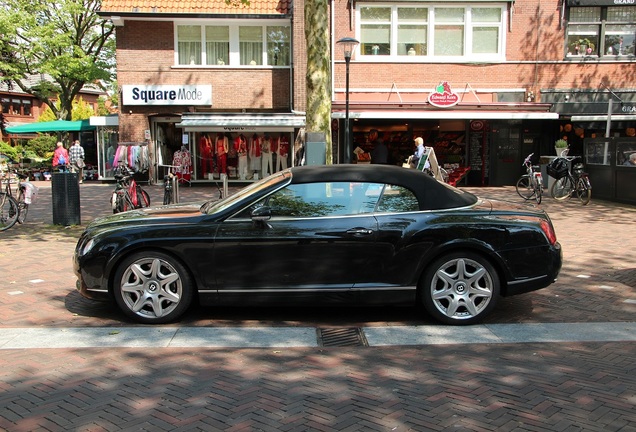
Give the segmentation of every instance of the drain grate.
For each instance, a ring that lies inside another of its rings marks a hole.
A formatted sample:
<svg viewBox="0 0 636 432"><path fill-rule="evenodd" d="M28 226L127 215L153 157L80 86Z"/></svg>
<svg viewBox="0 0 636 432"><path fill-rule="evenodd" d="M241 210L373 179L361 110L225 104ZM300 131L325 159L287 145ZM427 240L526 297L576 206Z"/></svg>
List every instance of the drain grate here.
<svg viewBox="0 0 636 432"><path fill-rule="evenodd" d="M324 329L318 328L317 333L318 345L324 347L345 347L368 346L368 342L361 328L328 328Z"/></svg>

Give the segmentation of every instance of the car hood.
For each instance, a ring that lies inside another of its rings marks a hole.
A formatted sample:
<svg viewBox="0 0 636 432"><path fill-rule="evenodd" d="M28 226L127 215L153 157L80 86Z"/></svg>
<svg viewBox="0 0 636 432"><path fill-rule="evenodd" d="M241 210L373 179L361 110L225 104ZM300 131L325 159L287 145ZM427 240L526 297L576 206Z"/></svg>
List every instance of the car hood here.
<svg viewBox="0 0 636 432"><path fill-rule="evenodd" d="M195 219L203 216L200 209L204 202L195 203L168 205L138 209L98 218L93 221L88 225L87 229L97 229L105 227L129 226L138 224L149 225L147 224L180 223L192 222Z"/></svg>

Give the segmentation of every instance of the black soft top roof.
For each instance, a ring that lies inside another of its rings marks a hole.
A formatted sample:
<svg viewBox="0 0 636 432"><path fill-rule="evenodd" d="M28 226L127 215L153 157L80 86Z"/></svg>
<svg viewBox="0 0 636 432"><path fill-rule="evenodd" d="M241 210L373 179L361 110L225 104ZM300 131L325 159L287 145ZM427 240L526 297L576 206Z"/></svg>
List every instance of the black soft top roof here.
<svg viewBox="0 0 636 432"><path fill-rule="evenodd" d="M382 183L405 187L415 193L419 202L420 210L447 209L468 206L477 202L477 197L467 192L462 191L446 184L438 181L429 175L415 169L409 169L396 166L373 164L345 164L341 165L324 165L295 167L291 168L292 178L291 182L296 184L323 181L339 182L344 181Z"/></svg>

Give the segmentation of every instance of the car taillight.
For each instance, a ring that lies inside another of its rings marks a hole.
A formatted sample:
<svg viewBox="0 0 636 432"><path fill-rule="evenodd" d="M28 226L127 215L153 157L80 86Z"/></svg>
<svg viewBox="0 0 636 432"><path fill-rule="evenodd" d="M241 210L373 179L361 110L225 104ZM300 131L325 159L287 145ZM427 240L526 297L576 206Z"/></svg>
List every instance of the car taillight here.
<svg viewBox="0 0 636 432"><path fill-rule="evenodd" d="M553 245L557 242L556 235L553 226L549 221L545 220L541 220L541 228L546 236L550 244Z"/></svg>

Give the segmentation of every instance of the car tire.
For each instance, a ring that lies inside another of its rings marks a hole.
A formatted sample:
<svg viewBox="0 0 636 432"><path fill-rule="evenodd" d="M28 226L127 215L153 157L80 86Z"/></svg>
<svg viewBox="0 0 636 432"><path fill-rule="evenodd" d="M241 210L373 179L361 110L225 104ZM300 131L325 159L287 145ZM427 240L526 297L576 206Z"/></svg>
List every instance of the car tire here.
<svg viewBox="0 0 636 432"><path fill-rule="evenodd" d="M420 298L427 312L436 320L446 324L457 325L468 325L480 322L492 311L496 304L500 295L500 280L496 270L489 261L475 253L469 252L457 252L441 257L428 266L423 276L420 286Z"/></svg>
<svg viewBox="0 0 636 432"><path fill-rule="evenodd" d="M133 254L122 261L116 271L113 286L113 294L120 309L129 317L138 322L148 324L161 324L175 321L186 312L192 302L194 289L191 277L185 267L176 259L164 253L146 252Z"/></svg>

